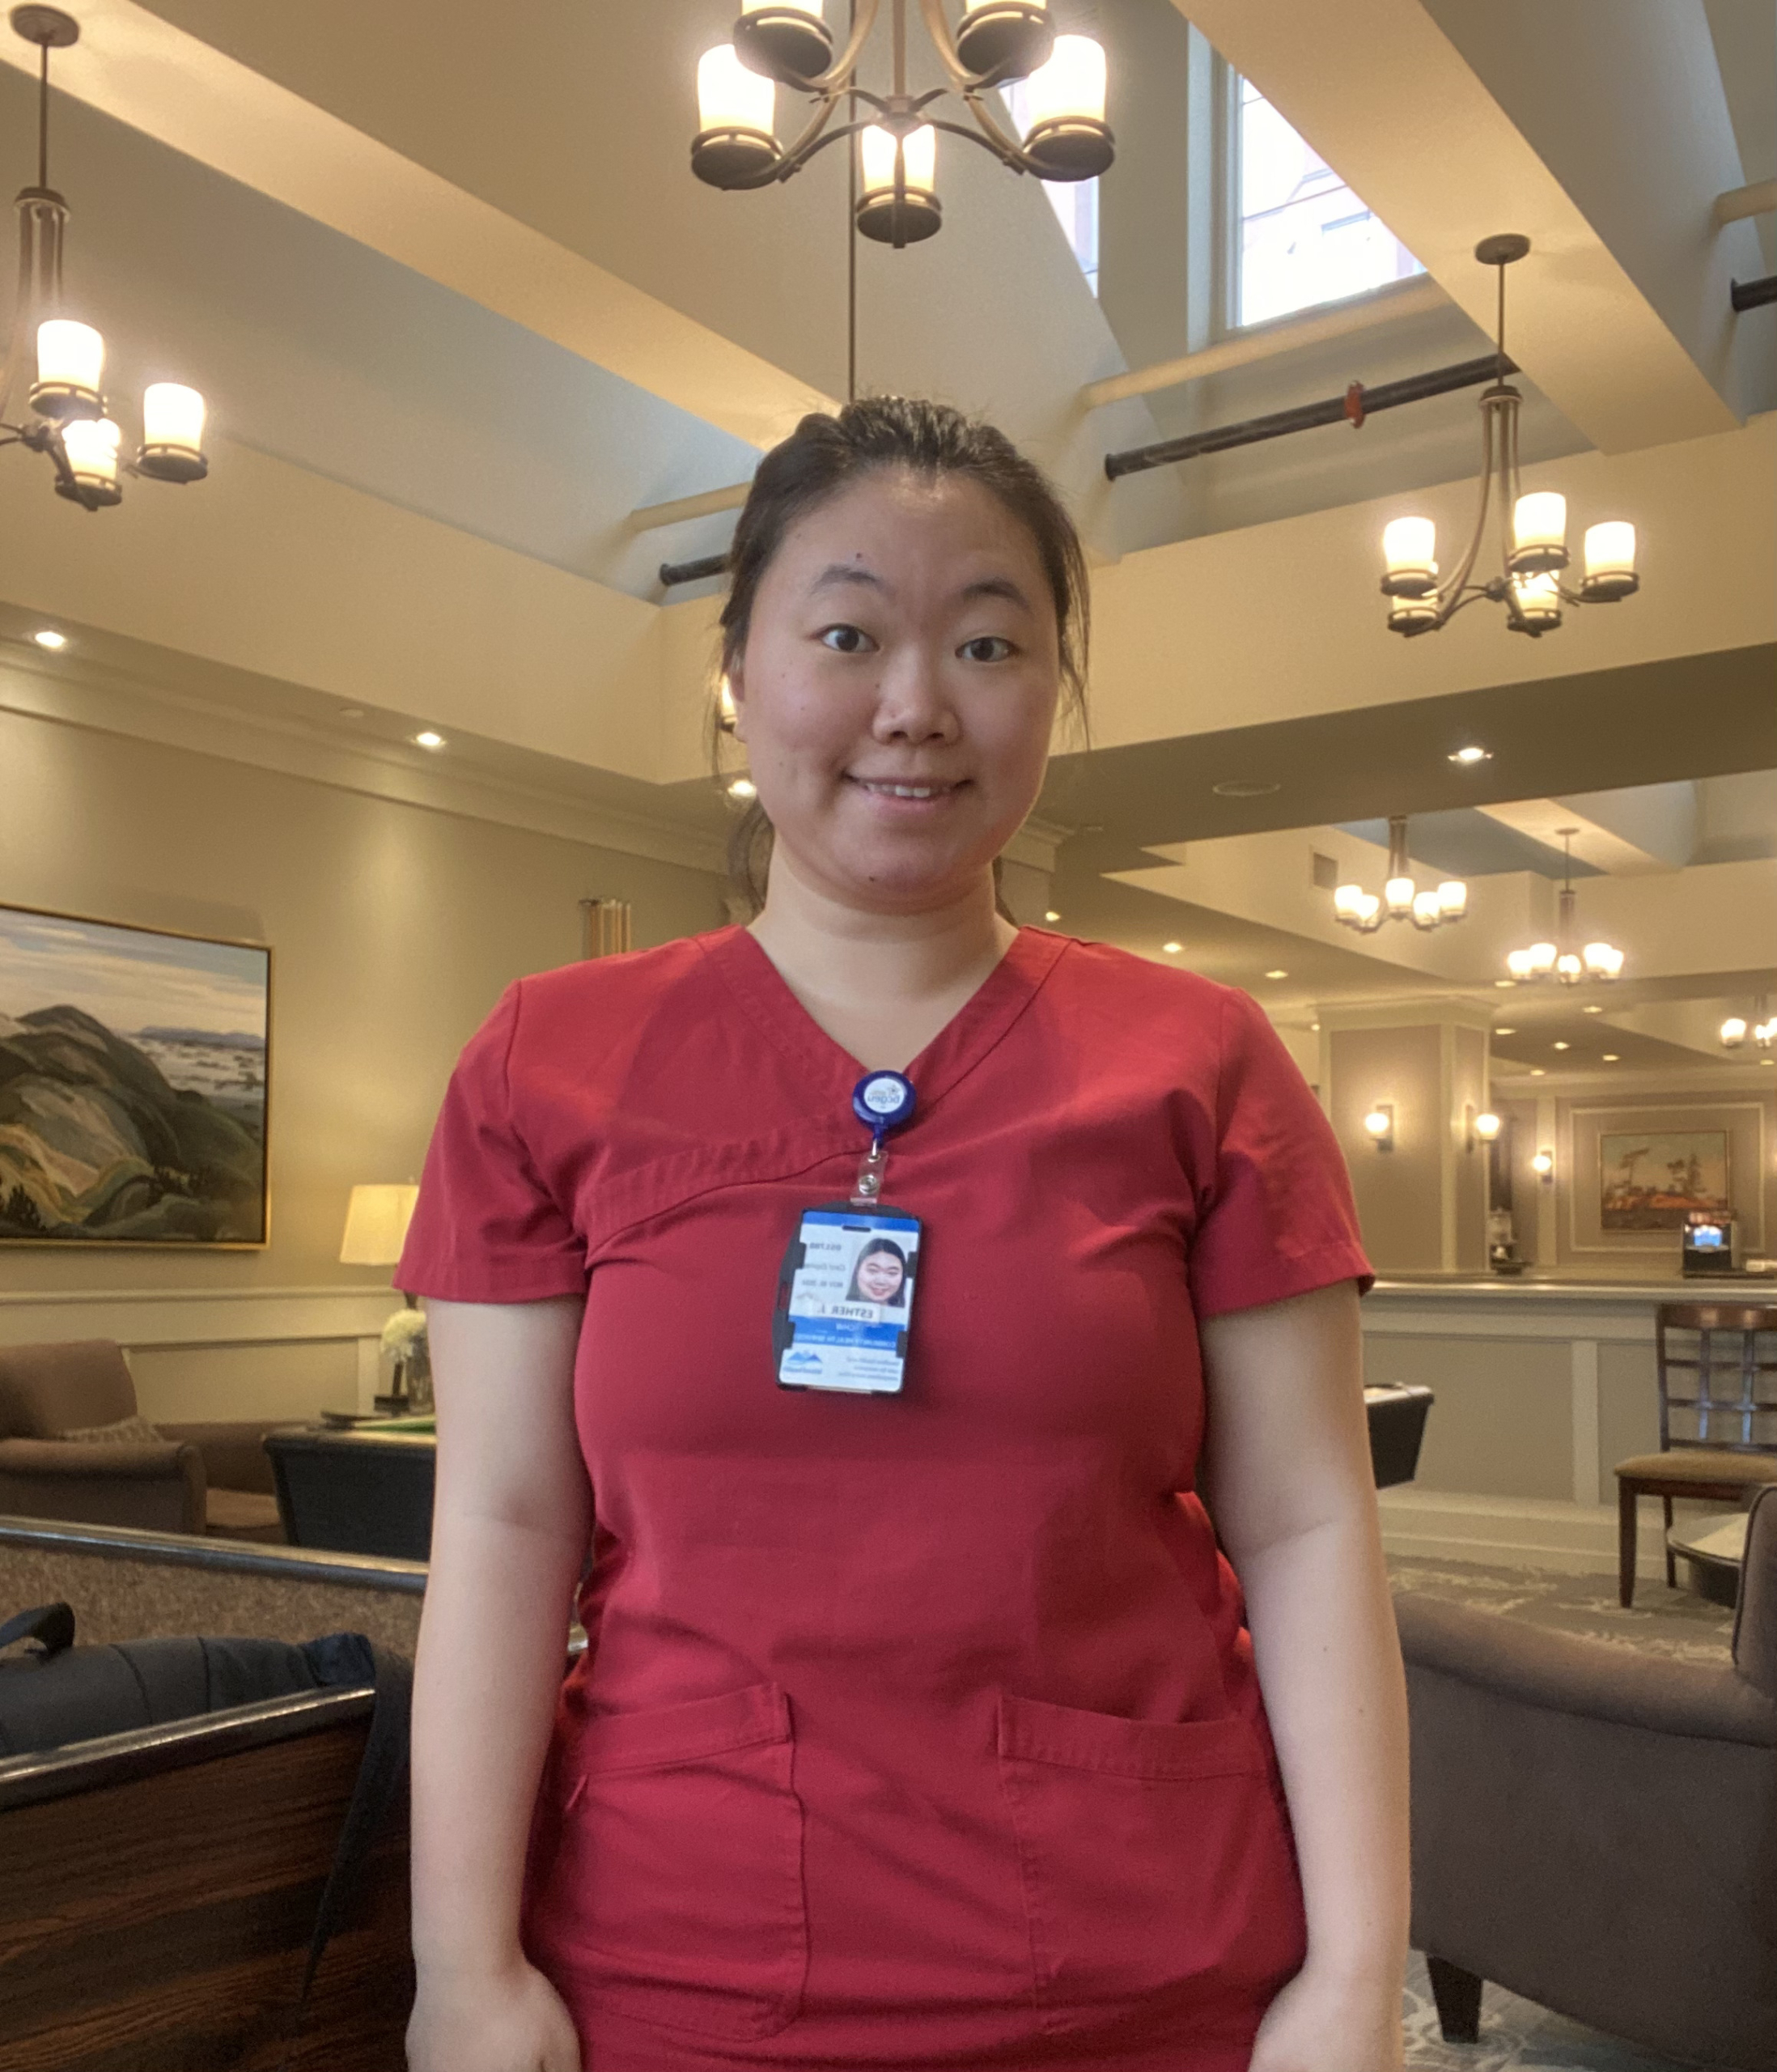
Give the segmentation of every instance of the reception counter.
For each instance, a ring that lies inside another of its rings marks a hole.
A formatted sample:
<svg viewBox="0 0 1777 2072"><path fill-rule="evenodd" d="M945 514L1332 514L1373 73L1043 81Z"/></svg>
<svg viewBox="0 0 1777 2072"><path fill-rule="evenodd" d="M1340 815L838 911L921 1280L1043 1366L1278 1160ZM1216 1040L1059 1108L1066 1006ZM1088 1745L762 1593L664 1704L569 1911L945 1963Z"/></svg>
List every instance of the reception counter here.
<svg viewBox="0 0 1777 2072"><path fill-rule="evenodd" d="M1368 1382L1428 1385L1436 1395L1414 1486L1382 1497L1386 1535L1393 1549L1485 1560L1491 1545L1505 1559L1561 1555L1604 1568L1614 1560L1615 1463L1659 1446L1654 1314L1661 1303L1711 1301L1777 1306L1777 1279L1581 1280L1525 1275L1522 1277L1382 1279L1362 1304ZM1649 1531L1644 1564L1660 1536Z"/></svg>

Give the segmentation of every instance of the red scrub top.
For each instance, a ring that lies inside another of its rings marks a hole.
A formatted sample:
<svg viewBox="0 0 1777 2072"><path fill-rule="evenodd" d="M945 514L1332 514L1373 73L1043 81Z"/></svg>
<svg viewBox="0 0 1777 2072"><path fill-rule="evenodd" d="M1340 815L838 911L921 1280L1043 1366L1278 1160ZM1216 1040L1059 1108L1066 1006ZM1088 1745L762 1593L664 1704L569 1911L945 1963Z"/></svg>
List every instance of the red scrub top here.
<svg viewBox="0 0 1777 2072"><path fill-rule="evenodd" d="M884 1199L925 1224L904 1393L864 1397L777 1386L771 1324L780 1265L803 1208L850 1195L867 1136L850 1106L860 1066L810 1019L750 933L736 928L518 980L464 1049L443 1103L396 1285L464 1302L586 1295L575 1408L597 1519L579 1610L592 1644L564 1686L533 1829L522 1924L527 1950L566 1998L593 2072L1027 2066L1146 2072L1241 2072L1266 2002L1303 1960L1305 1928L1292 1843L1236 1583L1192 1487L1204 1420L1198 1320L1368 1275L1341 1154L1313 1097L1261 1012L1246 995L1109 948L1026 928L966 1006L910 1067L918 1112L890 1142Z"/></svg>

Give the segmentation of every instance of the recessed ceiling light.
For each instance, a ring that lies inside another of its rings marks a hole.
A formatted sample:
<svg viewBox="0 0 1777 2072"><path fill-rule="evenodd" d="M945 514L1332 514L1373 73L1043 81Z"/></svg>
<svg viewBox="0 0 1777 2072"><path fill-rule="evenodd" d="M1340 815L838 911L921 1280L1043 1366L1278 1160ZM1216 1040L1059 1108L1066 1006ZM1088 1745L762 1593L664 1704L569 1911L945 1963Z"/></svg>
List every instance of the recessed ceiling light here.
<svg viewBox="0 0 1777 2072"><path fill-rule="evenodd" d="M58 631L49 628L42 628L35 632L32 637L35 643L49 651L60 651L68 645L67 636Z"/></svg>
<svg viewBox="0 0 1777 2072"><path fill-rule="evenodd" d="M353 721L360 720L365 717L365 709L361 707L348 706L339 709L336 715L344 720Z"/></svg>
<svg viewBox="0 0 1777 2072"><path fill-rule="evenodd" d="M1514 988L1516 983L1515 979L1497 979L1493 982L1495 988L1503 990Z"/></svg>
<svg viewBox="0 0 1777 2072"><path fill-rule="evenodd" d="M1501 1025L1495 1029L1494 1034L1498 1036L1511 1036L1516 1033L1516 1026Z"/></svg>
<svg viewBox="0 0 1777 2072"><path fill-rule="evenodd" d="M443 749L446 745L445 737L434 730L422 730L414 737L415 744L426 749L435 751Z"/></svg>
<svg viewBox="0 0 1777 2072"><path fill-rule="evenodd" d="M1762 1059L1758 1062L1762 1066L1768 1067L1777 1066L1777 1060L1768 1057Z"/></svg>
<svg viewBox="0 0 1777 2072"><path fill-rule="evenodd" d="M1311 1033L1318 1033L1321 1026L1317 1021L1308 1025Z"/></svg>
<svg viewBox="0 0 1777 2072"><path fill-rule="evenodd" d="M1062 917L1059 911L1054 910L1046 910L1045 915L1045 920L1050 923L1058 922Z"/></svg>
<svg viewBox="0 0 1777 2072"><path fill-rule="evenodd" d="M1273 969L1266 971L1264 974L1268 980L1280 980L1287 979L1290 974L1284 969Z"/></svg>
<svg viewBox="0 0 1777 2072"><path fill-rule="evenodd" d="M1589 1015L1598 1015L1605 1012L1601 1005L1595 1004L1589 1004L1584 1006L1583 1012Z"/></svg>
<svg viewBox="0 0 1777 2072"><path fill-rule="evenodd" d="M1554 1050L1559 1051L1564 1051L1570 1048L1571 1045L1566 1040L1555 1040L1550 1047Z"/></svg>
<svg viewBox="0 0 1777 2072"><path fill-rule="evenodd" d="M1491 752L1478 745L1471 744L1450 753L1447 759L1456 764L1466 766L1491 759Z"/></svg>
<svg viewBox="0 0 1777 2072"><path fill-rule="evenodd" d="M1546 1076L1544 1068L1532 1068L1529 1073L1530 1076Z"/></svg>
<svg viewBox="0 0 1777 2072"><path fill-rule="evenodd" d="M1177 941L1168 941L1162 945L1164 953L1169 955L1177 955L1182 952L1182 945Z"/></svg>
<svg viewBox="0 0 1777 2072"><path fill-rule="evenodd" d="M1211 788L1215 796L1233 799L1253 799L1274 795L1281 788L1279 782L1253 779L1234 778L1214 783Z"/></svg>
<svg viewBox="0 0 1777 2072"><path fill-rule="evenodd" d="M1619 1054L1609 1053L1602 1054L1604 1062L1619 1062Z"/></svg>
<svg viewBox="0 0 1777 2072"><path fill-rule="evenodd" d="M749 800L757 797L757 785L751 780L744 776L734 779L727 787L727 794L730 797L743 800Z"/></svg>

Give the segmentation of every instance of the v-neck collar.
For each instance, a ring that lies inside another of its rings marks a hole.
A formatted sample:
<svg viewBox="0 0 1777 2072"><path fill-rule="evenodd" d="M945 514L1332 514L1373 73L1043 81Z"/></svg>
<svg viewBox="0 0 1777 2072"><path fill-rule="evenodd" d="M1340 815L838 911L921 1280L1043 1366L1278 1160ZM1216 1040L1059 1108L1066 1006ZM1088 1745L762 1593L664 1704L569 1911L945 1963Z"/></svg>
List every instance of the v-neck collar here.
<svg viewBox="0 0 1777 2072"><path fill-rule="evenodd" d="M1021 928L1003 956L964 1004L905 1068L922 1114L988 1055L1023 1014L1072 940L1032 928ZM746 927L736 925L697 939L712 965L769 1041L810 1078L811 1090L842 1093L847 1105L855 1082L867 1068L824 1030L801 1003L765 949Z"/></svg>

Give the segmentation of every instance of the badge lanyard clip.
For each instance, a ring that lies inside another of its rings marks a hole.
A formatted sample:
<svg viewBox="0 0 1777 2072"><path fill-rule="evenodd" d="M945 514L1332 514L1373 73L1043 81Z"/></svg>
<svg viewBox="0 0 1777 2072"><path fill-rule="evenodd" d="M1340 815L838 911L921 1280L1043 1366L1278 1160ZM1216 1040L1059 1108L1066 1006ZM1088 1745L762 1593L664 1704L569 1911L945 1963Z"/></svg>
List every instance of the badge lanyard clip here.
<svg viewBox="0 0 1777 2072"><path fill-rule="evenodd" d="M872 1130L872 1143L861 1161L851 1205L860 1209L872 1207L880 1199L886 1165L886 1136L910 1120L915 1104L914 1090L910 1082L901 1073L884 1071L867 1074L853 1091L853 1112Z"/></svg>

